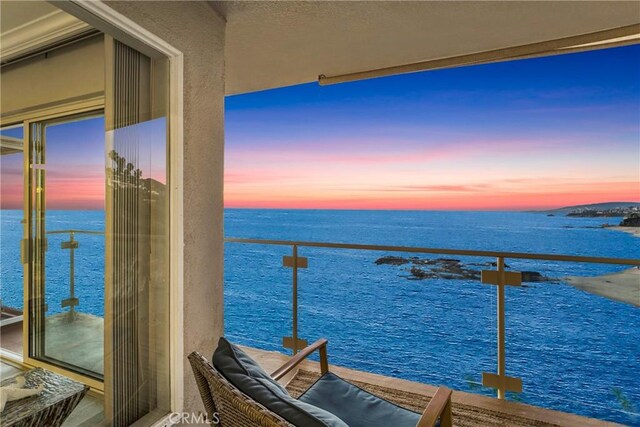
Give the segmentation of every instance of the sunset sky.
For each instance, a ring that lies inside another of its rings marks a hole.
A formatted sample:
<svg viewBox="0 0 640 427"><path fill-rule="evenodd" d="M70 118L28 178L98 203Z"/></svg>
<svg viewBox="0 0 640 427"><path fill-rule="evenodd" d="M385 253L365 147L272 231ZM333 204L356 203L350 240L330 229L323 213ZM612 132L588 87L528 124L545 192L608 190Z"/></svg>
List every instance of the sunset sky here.
<svg viewBox="0 0 640 427"><path fill-rule="evenodd" d="M46 201L48 209L104 209L105 173L104 150L104 121L101 116L80 121L55 125L47 128L46 139ZM23 172L22 156L14 154L2 157L1 205L3 209L21 209L23 205ZM22 128L3 130L2 134L22 138Z"/></svg>
<svg viewBox="0 0 640 427"><path fill-rule="evenodd" d="M226 98L225 206L231 208L427 209L442 210L523 210L612 201L640 201L640 46L419 73L323 87L315 83ZM104 122L102 117L48 128L47 140L47 209L104 209ZM141 132L151 142L141 143L138 152L145 175L164 180L164 121L139 125ZM15 155L1 157L0 206L4 209L22 209L22 158ZM3 135L21 136L20 129L4 130Z"/></svg>
<svg viewBox="0 0 640 427"><path fill-rule="evenodd" d="M426 209L479 210L512 210L544 208L608 201L640 201L640 45L585 53L428 72L322 87L310 84L226 98L225 207L246 208Z"/></svg>

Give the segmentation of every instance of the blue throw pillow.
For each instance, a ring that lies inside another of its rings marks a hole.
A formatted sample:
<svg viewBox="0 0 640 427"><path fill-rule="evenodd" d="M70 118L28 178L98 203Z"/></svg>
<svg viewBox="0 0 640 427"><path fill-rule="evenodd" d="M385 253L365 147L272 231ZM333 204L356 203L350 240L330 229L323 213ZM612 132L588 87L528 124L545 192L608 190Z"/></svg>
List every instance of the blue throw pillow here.
<svg viewBox="0 0 640 427"><path fill-rule="evenodd" d="M222 337L219 341L218 346L213 355L213 365L227 380L245 394L268 409L296 426L305 427L349 427L340 418L320 408L293 398L289 395L285 388L274 380L249 356L239 348Z"/></svg>

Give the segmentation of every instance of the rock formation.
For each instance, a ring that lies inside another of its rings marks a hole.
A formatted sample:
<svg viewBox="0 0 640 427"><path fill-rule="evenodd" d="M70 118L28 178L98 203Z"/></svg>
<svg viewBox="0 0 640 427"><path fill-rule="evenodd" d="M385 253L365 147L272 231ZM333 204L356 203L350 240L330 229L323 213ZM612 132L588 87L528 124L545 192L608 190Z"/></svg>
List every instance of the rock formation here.
<svg viewBox="0 0 640 427"><path fill-rule="evenodd" d="M640 213L632 213L627 216L621 221L620 226L629 227L640 227Z"/></svg>
<svg viewBox="0 0 640 427"><path fill-rule="evenodd" d="M413 280L436 279L459 280L468 280L479 281L481 277L481 271L482 267L489 269L496 268L496 262L476 263L464 264L461 260L452 258L421 259L417 257L411 257L407 258L396 256L384 256L375 261L375 265L388 265L400 267L406 265L410 265L409 269L403 269L410 273L408 279ZM554 279L547 277L536 271L522 271L522 282L535 282L554 281ZM510 268L506 263L505 268Z"/></svg>

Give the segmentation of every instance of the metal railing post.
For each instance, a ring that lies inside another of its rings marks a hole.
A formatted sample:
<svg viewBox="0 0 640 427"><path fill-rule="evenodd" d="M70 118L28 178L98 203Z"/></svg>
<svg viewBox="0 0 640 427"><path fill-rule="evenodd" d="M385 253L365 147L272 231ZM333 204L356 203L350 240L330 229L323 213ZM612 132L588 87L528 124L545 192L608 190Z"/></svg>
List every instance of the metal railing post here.
<svg viewBox="0 0 640 427"><path fill-rule="evenodd" d="M497 289L497 355L498 373L499 377L504 378L506 369L505 366L505 291L504 287L506 282L505 277L505 265L503 257L497 257L497 269L499 277ZM504 382L501 382L500 386L497 391L498 397L500 399L504 399L506 391Z"/></svg>
<svg viewBox="0 0 640 427"><path fill-rule="evenodd" d="M70 299L74 300L75 296L75 259L74 234L72 231L70 234L70 242L69 240L70 246ZM75 305L70 305L70 313L73 315L75 312Z"/></svg>
<svg viewBox="0 0 640 427"><path fill-rule="evenodd" d="M294 356L299 351L298 344L298 294L297 290L298 280L298 249L297 245L293 245L293 256L292 279L292 330L293 346L293 350Z"/></svg>
<svg viewBox="0 0 640 427"><path fill-rule="evenodd" d="M307 341L298 338L298 268L307 268L308 264L307 258L298 256L298 245L294 244L292 246L292 256L287 256L283 257L283 266L292 268L292 337L283 337L283 347L292 349L294 355L298 353L300 350L308 345Z"/></svg>
<svg viewBox="0 0 640 427"><path fill-rule="evenodd" d="M496 285L497 289L497 302L496 306L497 316L497 373L482 372L482 382L483 386L497 389L497 395L499 399L505 399L507 391L516 392L522 392L522 382L520 378L510 377L506 376L506 363L505 350L506 346L505 321L505 286L520 286L522 281L522 274L519 272L505 271L505 258L502 256L498 256L496 261L496 270L483 270L481 273L481 279L482 283Z"/></svg>
<svg viewBox="0 0 640 427"><path fill-rule="evenodd" d="M61 244L61 249L68 249L70 252L70 265L69 278L70 294L68 299L62 299L61 306L70 308L68 315L70 321L74 320L76 316L75 306L79 304L79 299L75 295L75 251L79 246L79 242L74 239L75 235L75 230L69 230L69 234L70 238L69 241L63 242Z"/></svg>

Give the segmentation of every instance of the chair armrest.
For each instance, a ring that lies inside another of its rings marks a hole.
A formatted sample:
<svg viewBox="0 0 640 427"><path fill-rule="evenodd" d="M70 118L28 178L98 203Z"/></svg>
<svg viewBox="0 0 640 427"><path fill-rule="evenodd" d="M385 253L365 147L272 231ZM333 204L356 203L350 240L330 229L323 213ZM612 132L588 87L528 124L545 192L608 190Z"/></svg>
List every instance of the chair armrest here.
<svg viewBox="0 0 640 427"><path fill-rule="evenodd" d="M416 427L434 427L438 419L440 419L440 427L452 427L451 400L452 391L445 387L439 387L434 395L431 399L427 407L423 413Z"/></svg>
<svg viewBox="0 0 640 427"><path fill-rule="evenodd" d="M272 378L277 381L293 369L316 350L319 350L320 358L321 374L328 373L327 347L328 341L325 339L320 339L301 350L282 366L271 374Z"/></svg>

